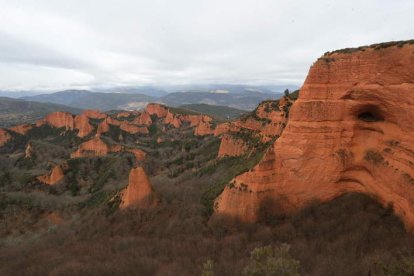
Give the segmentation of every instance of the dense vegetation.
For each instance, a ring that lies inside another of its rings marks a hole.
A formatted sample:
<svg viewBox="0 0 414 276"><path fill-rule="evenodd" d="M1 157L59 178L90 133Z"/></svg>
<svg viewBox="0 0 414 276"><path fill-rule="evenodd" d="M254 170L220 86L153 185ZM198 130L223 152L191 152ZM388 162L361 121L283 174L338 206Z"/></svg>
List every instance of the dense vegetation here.
<svg viewBox="0 0 414 276"><path fill-rule="evenodd" d="M285 275L410 275L414 272L413 237L406 233L402 223L394 214L391 206L384 208L368 195L348 194L327 203L314 202L299 212L289 215L268 213L265 205L261 211L261 221L256 224L243 224L237 221L230 225L223 222L223 218L212 216L213 202L233 177L252 168L262 157L269 144L263 144L250 132L233 133L237 138L244 140L256 150L249 155L216 159L220 139L212 136L196 137L189 126L178 129L163 126L155 119L149 135L133 135L114 128L102 137L107 143L122 142L125 147L139 147L149 154L142 164L149 176L161 204L151 210L119 211L120 192L127 184L129 168L138 164L130 153L112 153L106 156L68 159L69 155L82 140L71 132L46 126L30 131L27 137L20 137L20 142L8 146L0 157L0 275L233 275L272 275L276 272ZM48 172L52 166L67 161L64 180L53 186L43 185L36 180L36 175ZM32 157L24 159L24 148L29 141L32 147ZM374 151L366 156L372 162L381 162L380 158ZM273 207L278 203L266 202Z"/></svg>
<svg viewBox="0 0 414 276"><path fill-rule="evenodd" d="M226 106L215 105L203 104L186 104L188 105L183 105L179 107L182 108L211 116L216 119L222 121L227 120L231 120L239 118L241 116L246 113L246 111Z"/></svg>

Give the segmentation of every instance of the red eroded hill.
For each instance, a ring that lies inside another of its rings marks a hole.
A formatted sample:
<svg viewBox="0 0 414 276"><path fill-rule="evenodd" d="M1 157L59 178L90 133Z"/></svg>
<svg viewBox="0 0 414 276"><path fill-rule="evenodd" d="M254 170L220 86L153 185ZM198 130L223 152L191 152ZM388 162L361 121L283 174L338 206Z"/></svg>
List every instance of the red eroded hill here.
<svg viewBox="0 0 414 276"><path fill-rule="evenodd" d="M349 192L361 192L372 196L385 206L392 205L396 214L400 216L408 229L414 230L414 193L411 188L414 181L414 144L412 139L414 112L414 45L407 44L400 46L364 48L356 51L338 51L326 54L316 61L311 68L301 91L300 96L291 109L288 123L281 136L268 151L263 160L252 170L236 177L215 202L216 213L233 216L246 221L255 221L259 219L264 208L268 212L290 212L302 207L313 200L327 201Z"/></svg>

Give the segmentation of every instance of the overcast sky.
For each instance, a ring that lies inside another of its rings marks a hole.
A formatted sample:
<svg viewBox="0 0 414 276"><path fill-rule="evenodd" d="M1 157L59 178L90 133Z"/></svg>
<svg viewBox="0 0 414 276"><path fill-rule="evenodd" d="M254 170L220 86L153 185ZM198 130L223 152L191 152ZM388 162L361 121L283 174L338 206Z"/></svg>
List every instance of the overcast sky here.
<svg viewBox="0 0 414 276"><path fill-rule="evenodd" d="M0 90L85 88L124 85L214 83L267 84L292 84L301 85L311 64L326 51L393 40L414 39L414 1L410 0L287 1L267 0L96 0L36 0L0 0Z"/></svg>

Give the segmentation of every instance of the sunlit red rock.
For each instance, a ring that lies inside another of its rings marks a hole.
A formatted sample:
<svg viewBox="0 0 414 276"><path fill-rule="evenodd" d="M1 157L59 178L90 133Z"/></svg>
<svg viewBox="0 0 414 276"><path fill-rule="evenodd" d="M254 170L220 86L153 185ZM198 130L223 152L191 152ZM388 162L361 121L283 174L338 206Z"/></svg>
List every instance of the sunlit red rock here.
<svg viewBox="0 0 414 276"><path fill-rule="evenodd" d="M224 134L221 141L219 149L218 156L219 158L229 156L240 156L246 153L247 153L248 147L246 143L241 139L236 138L229 134Z"/></svg>
<svg viewBox="0 0 414 276"><path fill-rule="evenodd" d="M120 209L144 209L148 208L153 207L157 204L157 199L154 192L151 184L143 168L142 167L132 168L129 175L129 182L127 188L122 192L121 199Z"/></svg>
<svg viewBox="0 0 414 276"><path fill-rule="evenodd" d="M199 136L210 135L214 134L214 129L211 122L201 121L195 128L194 134Z"/></svg>
<svg viewBox="0 0 414 276"><path fill-rule="evenodd" d="M66 165L57 165L51 170L50 174L39 176L37 178L39 181L45 184L50 185L54 185L56 184L64 178L64 172L63 167Z"/></svg>
<svg viewBox="0 0 414 276"><path fill-rule="evenodd" d="M179 115L177 115L169 111L168 111L166 116L165 117L164 122L165 124L169 124L175 127L176 128L180 128L182 123L180 119Z"/></svg>
<svg viewBox="0 0 414 276"><path fill-rule="evenodd" d="M116 114L117 119L121 119L130 117L130 116L135 114L136 116L136 113L131 111L123 111Z"/></svg>
<svg viewBox="0 0 414 276"><path fill-rule="evenodd" d="M71 158L84 157L98 156L102 156L107 154L111 151L111 147L103 141L100 137L101 136L95 136L94 138L81 144L80 145L77 151L76 151L71 154Z"/></svg>
<svg viewBox="0 0 414 276"><path fill-rule="evenodd" d="M18 125L10 128L9 129L17 133L24 135L30 130L34 127L33 126L29 124L20 124L22 125Z"/></svg>
<svg viewBox="0 0 414 276"><path fill-rule="evenodd" d="M150 115L155 115L159 118L165 118L168 112L168 108L165 106L160 104L154 103L150 103L146 106L145 111Z"/></svg>
<svg viewBox="0 0 414 276"><path fill-rule="evenodd" d="M64 128L67 130L73 130L74 128L74 122L73 115L67 112L55 112L50 114L49 114L44 118L44 122L54 127L59 128Z"/></svg>
<svg viewBox="0 0 414 276"><path fill-rule="evenodd" d="M146 156L146 153L143 151L139 149L129 149L126 151L133 153L137 161L141 161L145 160Z"/></svg>
<svg viewBox="0 0 414 276"><path fill-rule="evenodd" d="M143 126L139 126L132 124L128 122L122 122L121 126L120 124L120 129L131 134L138 134L136 133L144 134L148 134L149 132L147 127Z"/></svg>
<svg viewBox="0 0 414 276"><path fill-rule="evenodd" d="M102 134L108 132L110 128L108 121L108 120L106 117L103 121L98 124L97 130L97 134Z"/></svg>
<svg viewBox="0 0 414 276"><path fill-rule="evenodd" d="M75 116L74 123L74 128L79 130L77 136L79 137L83 137L87 136L93 132L94 131L94 127L89 123L89 117L88 117L84 114L79 115Z"/></svg>
<svg viewBox="0 0 414 276"><path fill-rule="evenodd" d="M133 121L135 124L149 126L152 124L152 120L150 114L145 111L144 111Z"/></svg>
<svg viewBox="0 0 414 276"><path fill-rule="evenodd" d="M12 137L7 130L3 129L0 128L0 147L4 145L10 140L12 139Z"/></svg>
<svg viewBox="0 0 414 276"><path fill-rule="evenodd" d="M113 118L109 116L108 116L106 120L108 124L115 125L115 126L119 126L124 122Z"/></svg>
<svg viewBox="0 0 414 276"><path fill-rule="evenodd" d="M88 109L90 110L85 110L81 113L87 116L88 118L95 119L103 119L107 117L107 115L106 114L101 112L97 110L92 110Z"/></svg>
<svg viewBox="0 0 414 276"><path fill-rule="evenodd" d="M327 201L349 192L358 192L370 195L385 206L392 205L395 213L401 217L408 230L414 231L414 191L411 187L414 183L414 143L412 137L414 130L414 45L407 44L402 47L368 48L350 53L338 52L324 56L314 63L301 90L299 98L290 110L289 121L281 136L268 151L263 159L253 170L236 177L215 202L216 213L238 218L244 221L256 221L265 213L282 212L293 212L314 200Z"/></svg>

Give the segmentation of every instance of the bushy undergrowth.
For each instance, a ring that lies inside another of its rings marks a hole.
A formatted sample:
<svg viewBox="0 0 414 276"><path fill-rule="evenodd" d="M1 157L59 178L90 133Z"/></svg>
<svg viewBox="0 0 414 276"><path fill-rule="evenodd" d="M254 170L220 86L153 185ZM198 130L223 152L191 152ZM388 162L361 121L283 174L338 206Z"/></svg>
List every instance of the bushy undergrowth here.
<svg viewBox="0 0 414 276"><path fill-rule="evenodd" d="M281 257L283 266L306 275L409 275L407 274L385 274L386 271L404 271L408 269L406 260L399 257L402 249L412 250L413 239L406 234L401 222L389 211L368 197L356 194L347 195L326 204L316 203L293 216L280 218L275 224L240 225L236 228L223 228L220 224L208 223L198 202L194 192L169 203L164 202L155 209L145 211L113 212L86 212L28 242L16 240L0 247L0 274L5 275L13 274L17 271L22 274L109 275L200 275L203 270L203 266L209 259L214 265L212 271L217 275L241 275L244 270L247 276L252 264L250 252L267 245L276 248L286 243L290 245L289 254L274 252L264 259L271 268L278 268ZM197 190L198 183L189 180L181 185L174 186L175 191L178 195L187 188Z"/></svg>

